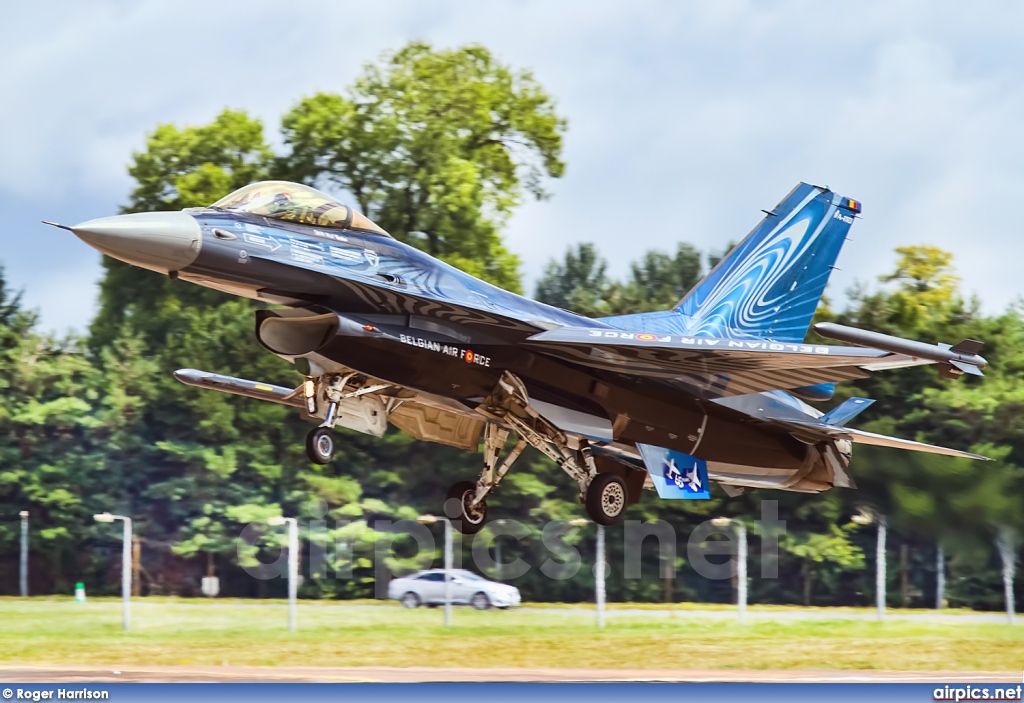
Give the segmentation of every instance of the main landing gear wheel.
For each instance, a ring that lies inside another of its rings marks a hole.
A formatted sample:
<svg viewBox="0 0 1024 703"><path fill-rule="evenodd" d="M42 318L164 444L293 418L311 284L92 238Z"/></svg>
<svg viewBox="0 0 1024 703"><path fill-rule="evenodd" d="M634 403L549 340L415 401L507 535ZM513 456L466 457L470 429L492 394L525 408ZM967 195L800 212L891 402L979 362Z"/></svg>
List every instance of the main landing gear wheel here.
<svg viewBox="0 0 1024 703"><path fill-rule="evenodd" d="M585 502L586 510L590 518L596 523L603 525L611 525L619 523L624 515L627 504L627 489L624 480L615 473L598 473L587 488Z"/></svg>
<svg viewBox="0 0 1024 703"><path fill-rule="evenodd" d="M315 463L323 465L328 463L332 460L335 449L334 437L330 428L324 427L319 427L314 429L307 435L306 442L306 449L308 458Z"/></svg>
<svg viewBox="0 0 1024 703"><path fill-rule="evenodd" d="M470 508L469 504L478 489L476 483L468 481L462 481L453 485L448 494L444 512L462 534L476 534L481 530L485 523L487 512L486 501L482 501L474 507Z"/></svg>

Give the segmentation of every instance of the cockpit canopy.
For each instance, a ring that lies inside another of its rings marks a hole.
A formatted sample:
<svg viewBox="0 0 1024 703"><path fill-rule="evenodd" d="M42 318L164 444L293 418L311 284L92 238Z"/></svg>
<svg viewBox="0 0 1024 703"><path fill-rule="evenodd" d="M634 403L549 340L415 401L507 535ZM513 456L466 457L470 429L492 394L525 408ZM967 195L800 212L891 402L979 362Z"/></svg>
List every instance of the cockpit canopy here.
<svg viewBox="0 0 1024 703"><path fill-rule="evenodd" d="M321 227L353 230L388 236L385 231L362 214L347 206L338 202L330 196L306 185L284 181L263 181L254 183L237 190L214 203L211 207L234 212L242 212L274 219Z"/></svg>

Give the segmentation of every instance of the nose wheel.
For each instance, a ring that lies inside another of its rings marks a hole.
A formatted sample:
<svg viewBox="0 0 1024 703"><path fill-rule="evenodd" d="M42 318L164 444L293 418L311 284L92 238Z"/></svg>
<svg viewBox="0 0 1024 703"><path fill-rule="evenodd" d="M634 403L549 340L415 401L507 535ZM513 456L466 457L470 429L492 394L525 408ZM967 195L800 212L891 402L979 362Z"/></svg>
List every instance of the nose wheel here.
<svg viewBox="0 0 1024 703"><path fill-rule="evenodd" d="M324 465L328 463L332 460L335 450L335 442L332 431L327 427L317 427L308 434L306 440L306 450L308 458L314 463Z"/></svg>

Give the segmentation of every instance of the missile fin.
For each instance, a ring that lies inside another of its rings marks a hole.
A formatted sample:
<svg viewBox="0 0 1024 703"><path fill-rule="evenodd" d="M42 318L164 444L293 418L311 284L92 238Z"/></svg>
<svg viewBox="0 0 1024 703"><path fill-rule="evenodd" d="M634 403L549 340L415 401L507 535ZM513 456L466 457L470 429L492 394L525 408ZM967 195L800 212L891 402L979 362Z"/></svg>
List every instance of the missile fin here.
<svg viewBox="0 0 1024 703"><path fill-rule="evenodd" d="M977 340L971 339L966 339L950 348L950 351L965 355L974 355L978 354L983 346L983 343Z"/></svg>
<svg viewBox="0 0 1024 703"><path fill-rule="evenodd" d="M975 365L960 361L952 360L948 363L954 367L960 370L960 372L978 376L984 376L983 372Z"/></svg>

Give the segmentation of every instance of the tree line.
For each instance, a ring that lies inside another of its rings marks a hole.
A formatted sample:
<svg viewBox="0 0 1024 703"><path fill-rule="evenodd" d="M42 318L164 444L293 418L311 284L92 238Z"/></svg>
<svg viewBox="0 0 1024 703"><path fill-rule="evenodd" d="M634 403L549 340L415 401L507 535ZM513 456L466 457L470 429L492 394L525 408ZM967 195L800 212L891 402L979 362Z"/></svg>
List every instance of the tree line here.
<svg viewBox="0 0 1024 703"><path fill-rule="evenodd" d="M105 258L99 312L83 336L57 337L40 332L36 316L0 281L0 592L17 592L18 511L31 511L32 592L69 592L77 580L98 592L116 591L117 543L109 529L92 521L92 514L108 510L133 516L141 543L140 575L143 593L194 595L204 574L220 575L224 595L283 594L282 582L253 580L241 568L281 548L271 532L256 549L239 551L236 538L245 524L281 513L328 525L322 539L352 547L329 552L330 567L350 578L306 578L301 593L305 597L344 598L372 596L374 547L380 520L397 521L438 510L451 483L478 475L480 456L418 441L393 430L380 440L343 430L336 459L328 466L312 465L302 449L307 426L292 409L182 386L170 374L184 365L294 387L303 376L286 362L265 352L252 337L252 314L261 304L163 277ZM855 526L850 517L866 507L886 516L893 532L892 602L930 606L937 548L946 551L949 604L985 608L1002 607L995 534L1024 528L1024 385L1024 309L1016 303L999 315L983 315L979 301L963 296L950 255L931 246L900 248L893 273L849 291L840 306L824 300L818 318L933 342L980 338L991 363L983 380L942 381L928 366L881 373L838 387L836 403L856 394L881 400L860 418L858 427L978 451L996 459L986 463L857 446L852 471L861 488L810 495L757 491L730 500L716 488L711 501L670 503L648 495L626 518L667 521L684 541L695 526L712 516L757 518L759 499L777 499L787 527L778 579L752 581L753 601L867 605L873 599L873 580L864 570L865 556L873 556L873 532ZM398 238L488 281L521 292L520 263L501 237L502 227L524 198L544 198L546 181L563 175L562 142L568 124L532 74L505 66L481 46L442 51L417 41L368 65L345 92L304 97L280 121L280 148L272 148L261 120L229 108L205 126L158 125L128 166L135 183L124 212L201 207L256 179L295 180L340 194ZM579 244L548 265L533 294L544 302L596 316L666 309L680 299L718 259L682 242L673 252L646 251L622 279L613 278L595 245ZM573 484L544 457L532 452L519 462L491 502L492 514L510 516L533 527L523 540L503 542L506 562L518 557L535 567L549 556L539 532L545 523L582 516ZM613 571L608 594L613 599L728 600L731 586L698 577L680 548L665 583L654 543L644 543L641 554L645 579L627 581ZM592 572L585 567L575 579L551 582L534 569L515 582L528 600L588 599ZM610 564L624 563L622 534L609 530ZM581 533L573 537L588 564L594 558Z"/></svg>

